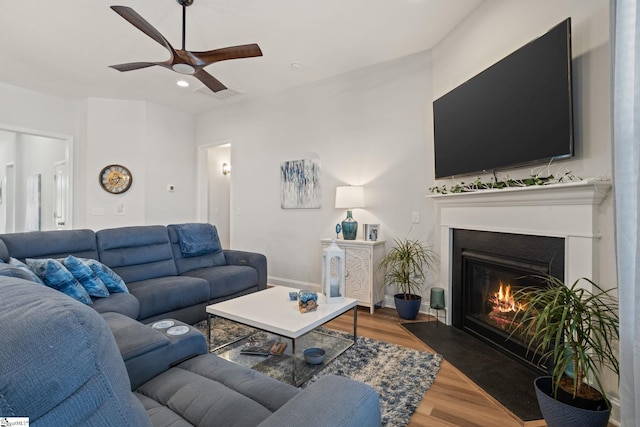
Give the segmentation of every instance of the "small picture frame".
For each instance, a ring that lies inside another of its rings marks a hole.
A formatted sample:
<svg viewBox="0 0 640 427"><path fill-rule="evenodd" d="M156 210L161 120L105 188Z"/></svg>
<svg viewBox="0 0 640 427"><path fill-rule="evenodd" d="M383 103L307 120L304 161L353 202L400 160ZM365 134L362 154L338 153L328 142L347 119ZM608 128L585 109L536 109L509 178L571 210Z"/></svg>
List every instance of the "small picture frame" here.
<svg viewBox="0 0 640 427"><path fill-rule="evenodd" d="M378 239L379 234L380 230L380 224L364 224L364 240L367 241L377 241Z"/></svg>

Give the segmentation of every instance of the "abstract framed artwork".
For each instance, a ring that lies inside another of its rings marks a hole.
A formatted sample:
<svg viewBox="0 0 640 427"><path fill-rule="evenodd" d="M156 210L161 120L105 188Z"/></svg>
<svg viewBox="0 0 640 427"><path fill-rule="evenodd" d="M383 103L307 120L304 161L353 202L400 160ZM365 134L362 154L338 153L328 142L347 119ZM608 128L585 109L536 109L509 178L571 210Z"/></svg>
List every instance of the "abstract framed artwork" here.
<svg viewBox="0 0 640 427"><path fill-rule="evenodd" d="M280 167L281 185L281 209L316 209L321 208L320 166L318 160L304 159L282 162Z"/></svg>

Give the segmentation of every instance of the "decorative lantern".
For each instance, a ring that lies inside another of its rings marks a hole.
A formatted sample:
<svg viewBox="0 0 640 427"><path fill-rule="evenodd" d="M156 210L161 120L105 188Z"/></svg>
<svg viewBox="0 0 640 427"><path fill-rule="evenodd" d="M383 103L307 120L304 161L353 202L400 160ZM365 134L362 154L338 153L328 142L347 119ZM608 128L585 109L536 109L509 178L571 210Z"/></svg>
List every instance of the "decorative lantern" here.
<svg viewBox="0 0 640 427"><path fill-rule="evenodd" d="M327 303L338 303L344 301L345 293L345 251L339 247L334 240L331 244L323 250L322 283L322 292L324 295Z"/></svg>

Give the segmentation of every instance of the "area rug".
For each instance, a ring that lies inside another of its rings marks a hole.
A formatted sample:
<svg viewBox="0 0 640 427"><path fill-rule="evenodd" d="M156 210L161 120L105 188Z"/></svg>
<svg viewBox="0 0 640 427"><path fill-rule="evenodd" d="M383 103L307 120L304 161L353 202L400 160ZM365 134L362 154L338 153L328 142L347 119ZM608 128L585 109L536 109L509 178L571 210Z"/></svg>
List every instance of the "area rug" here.
<svg viewBox="0 0 640 427"><path fill-rule="evenodd" d="M390 427L406 426L411 416L418 406L425 393L434 381L442 360L441 355L407 348L363 337L358 337L356 344L328 364L303 384L300 388L304 389L321 377L330 374L345 376L372 386L379 393L382 415L382 425ZM215 348L224 343L251 334L255 329L222 319L216 319L216 323L212 330L211 348ZM327 328L319 328L326 334L349 338L349 334ZM196 325L206 336L207 332L206 321Z"/></svg>
<svg viewBox="0 0 640 427"><path fill-rule="evenodd" d="M434 322L402 323L401 325L432 349L440 354L449 362L523 421L540 420L542 416L538 406L533 384L534 379L542 374L537 371L514 360L500 351L465 332L455 328Z"/></svg>

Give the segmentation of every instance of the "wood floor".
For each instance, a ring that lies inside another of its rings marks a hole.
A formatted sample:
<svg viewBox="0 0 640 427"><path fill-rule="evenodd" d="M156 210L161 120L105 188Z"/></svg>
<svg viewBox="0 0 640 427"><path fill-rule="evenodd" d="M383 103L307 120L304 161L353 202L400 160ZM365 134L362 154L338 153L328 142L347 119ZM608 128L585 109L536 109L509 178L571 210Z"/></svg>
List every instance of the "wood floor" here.
<svg viewBox="0 0 640 427"><path fill-rule="evenodd" d="M445 360L442 364L434 382L426 393L416 411L410 419L408 427L433 426L437 427L466 426L498 426L502 427L521 426L531 427L546 426L543 420L537 421L523 422ZM369 310L361 307L358 311L357 330L358 335L392 343L420 350L433 351L421 341L408 332L399 324L406 321L399 318L394 309L384 308L376 310L374 315L369 314ZM351 311L326 324L326 326L347 332L353 332L353 316ZM421 314L415 321L435 321L433 317Z"/></svg>

